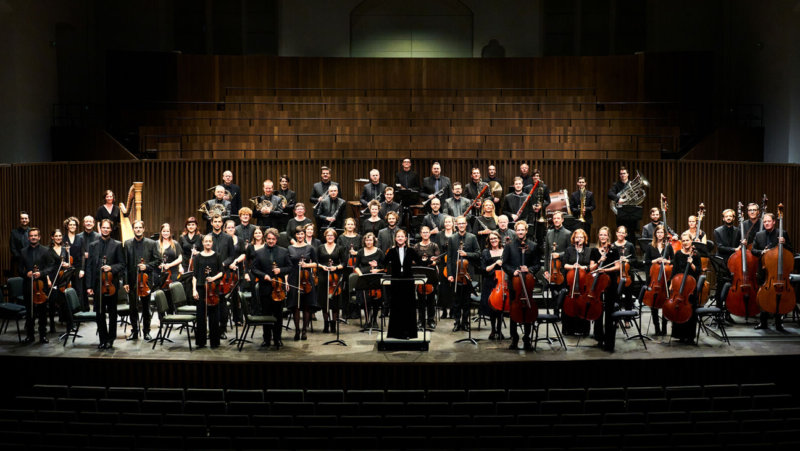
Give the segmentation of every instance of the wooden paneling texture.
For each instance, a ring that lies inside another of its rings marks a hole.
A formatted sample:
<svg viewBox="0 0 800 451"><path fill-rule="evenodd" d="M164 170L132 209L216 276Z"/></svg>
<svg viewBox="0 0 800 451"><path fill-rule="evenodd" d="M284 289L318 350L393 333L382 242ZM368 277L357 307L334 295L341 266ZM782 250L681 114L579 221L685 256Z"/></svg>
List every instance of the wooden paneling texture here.
<svg viewBox="0 0 800 451"><path fill-rule="evenodd" d="M244 199L261 193L261 183L266 177L275 180L283 173L290 175L292 189L297 191L300 199L307 202L312 184L318 180L320 165L330 165L334 179L342 185L344 199L355 199L353 179L367 178L370 168L380 169L384 181L393 179L393 175L400 167L399 160L352 159L240 160L147 161L95 163L54 163L0 166L1 205L0 269L9 269L9 231L17 224L17 214L21 209L29 212L32 225L42 228L49 243L49 233L67 217L93 214L101 203L104 190L111 189L123 200L132 181L144 181L143 216L149 235L163 222L171 222L174 231L180 230L186 217L197 214L198 205L212 196L205 190L220 181L223 170L232 169L235 182L241 185ZM625 164L632 173L638 169L650 182L644 207L657 206L660 191L668 196L670 205L669 224L677 230L684 230L687 216L695 213L700 202L705 202L708 212L703 229L709 231L721 224L721 210L735 207L737 202L759 201L762 194L768 194L770 212L782 201L786 206L786 224L789 235L797 240L800 221L800 195L791 182L800 178L800 166L770 164L666 161L582 160L530 160L531 168L539 168L545 181L553 191L563 189L574 191L577 176L584 175L598 202L595 225L614 225L614 219L608 207L606 192L616 179L618 168ZM506 185L510 184L522 160L516 159L488 159L454 158L441 161L443 173L455 181L467 182L472 166L479 167L485 175L488 165L495 164ZM414 159L414 169L423 176L428 175L432 159Z"/></svg>

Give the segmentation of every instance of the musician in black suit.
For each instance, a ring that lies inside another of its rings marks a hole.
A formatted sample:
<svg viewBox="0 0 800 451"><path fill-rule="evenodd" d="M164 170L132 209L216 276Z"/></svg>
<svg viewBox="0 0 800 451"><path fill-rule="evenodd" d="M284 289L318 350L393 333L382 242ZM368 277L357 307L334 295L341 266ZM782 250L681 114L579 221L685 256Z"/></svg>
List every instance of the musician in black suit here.
<svg viewBox="0 0 800 451"><path fill-rule="evenodd" d="M207 222L206 232L211 232L212 229L211 224L211 217L216 214L220 214L223 219L230 217L231 207L231 203L224 199L226 193L224 188L220 185L215 187L214 194L214 198L205 202L206 213L205 211L204 216ZM222 208L217 207L220 211L219 213L215 212L214 207L221 204Z"/></svg>
<svg viewBox="0 0 800 451"><path fill-rule="evenodd" d="M530 187L532 187L534 183L532 174L530 173L530 169L528 163L521 163L520 166L520 173L519 177L523 180L523 188L526 193L530 192Z"/></svg>
<svg viewBox="0 0 800 451"><path fill-rule="evenodd" d="M471 204L470 199L462 197L462 186L460 182L454 182L452 186L453 192L453 196L450 198L445 200L444 207L444 213L455 218L464 215Z"/></svg>
<svg viewBox="0 0 800 451"><path fill-rule="evenodd" d="M273 315L276 319L271 331L267 331L264 325L262 347L270 347L270 338L278 350L283 344L281 340L283 303L272 301L272 282L276 277L280 280L285 280L284 276L291 270L291 264L288 257L288 250L277 245L279 234L278 230L271 228L266 230L265 237L266 244L260 249L255 252L255 257L251 269L253 276L259 279L258 294L262 315ZM284 287L288 293L288 288Z"/></svg>
<svg viewBox="0 0 800 451"><path fill-rule="evenodd" d="M502 268L506 273L507 280L511 281L514 277L518 277L521 271L535 274L539 271L541 255L534 242L528 239L528 224L520 220L515 225L515 237L503 248L502 261ZM523 344L525 350L532 350L532 323L523 323ZM519 337L517 323L512 320L510 324L510 330L512 341L508 349L518 350ZM510 287L509 298L514 302L516 295ZM536 308L533 299L528 298L532 308ZM524 302L524 297L520 294L520 302Z"/></svg>
<svg viewBox="0 0 800 451"><path fill-rule="evenodd" d="M235 235L241 240L246 243L250 243L252 240L252 234L256 227L256 226L250 223L250 218L251 220L253 212L249 207L244 207L238 210L239 220L239 224L235 228Z"/></svg>
<svg viewBox="0 0 800 451"><path fill-rule="evenodd" d="M482 181L486 183L495 182L502 187L503 185L503 180L499 177L497 173L496 166L490 165L487 170L487 175ZM497 198L492 196L492 199L495 204L496 210L500 210L503 199L501 198ZM491 186L489 189L491 190Z"/></svg>
<svg viewBox="0 0 800 451"><path fill-rule="evenodd" d="M793 250L789 236L785 228L783 231L783 236L779 236L779 231L776 225L775 215L772 213L765 213L761 219L763 226L763 230L755 234L752 249L752 253L760 258L771 249L777 248L779 244L783 244L784 249L788 250L793 254ZM761 312L760 317L760 322L754 329L764 329L768 328L768 319L775 312ZM777 331L786 331L782 325L781 315L775 315L775 327ZM762 268L759 272L758 276L759 284L762 284L767 276L765 268L762 261ZM788 275L784 275L788 280Z"/></svg>
<svg viewBox="0 0 800 451"><path fill-rule="evenodd" d="M317 214L317 224L321 232L329 228L342 229L346 213L345 200L339 198L339 187L334 185L329 188L327 198L320 202Z"/></svg>
<svg viewBox="0 0 800 451"><path fill-rule="evenodd" d="M278 227L284 215L281 198L276 195L274 191L274 184L272 180L268 179L263 182L262 186L263 194L258 197L256 208L254 215L258 226L263 228ZM259 207L263 202L263 206Z"/></svg>
<svg viewBox="0 0 800 451"><path fill-rule="evenodd" d="M727 209L723 211L723 224L714 230L714 239L717 250L717 255L723 258L726 264L731 255L740 247L740 230L734 226L734 221L736 213L733 209ZM719 276L718 281L723 279Z"/></svg>
<svg viewBox="0 0 800 451"><path fill-rule="evenodd" d="M371 200L377 200L381 202L384 200L383 193L387 185L381 182L380 181L380 172L376 169L372 169L369 174L370 178L370 182L363 187L360 199L360 203L363 208L366 208L368 204Z"/></svg>
<svg viewBox="0 0 800 451"><path fill-rule="evenodd" d="M229 196L226 192L224 199L230 202L230 213L237 213L242 207L241 190L238 184L233 183L233 173L229 170L223 171L223 183L222 185L226 191L230 193ZM238 218L234 217L233 219L238 223Z"/></svg>
<svg viewBox="0 0 800 451"><path fill-rule="evenodd" d="M45 343L49 341L46 336L47 328L48 301L46 297L42 304L32 304L32 284L34 280L40 279L44 281L43 288L46 296L52 281L48 276L58 264L53 258L48 248L40 244L40 230L34 227L27 230L27 246L21 249L17 265L17 271L23 278L23 294L25 305L29 312L26 318L25 326L27 334L25 342L29 343L34 341L34 320L38 318L40 342Z"/></svg>
<svg viewBox="0 0 800 451"><path fill-rule="evenodd" d="M387 186L384 191L384 201L380 203L379 216L385 220L386 215L391 211L393 211L399 214L400 213L401 205L394 200L395 191L393 187Z"/></svg>
<svg viewBox="0 0 800 451"><path fill-rule="evenodd" d="M216 215L211 219L212 231L210 234L213 242L212 249L219 257L222 263L222 271L226 273L237 270L237 266L234 260L237 256L235 251L235 247L232 236L223 232L223 221L221 216ZM219 314L218 315L220 321L221 339L227 339L225 332L227 328L228 312L227 303L221 298Z"/></svg>
<svg viewBox="0 0 800 451"><path fill-rule="evenodd" d="M82 280L81 289L78 294L80 298L83 311L89 311L90 308L86 291L87 286L86 284L85 273L86 263L88 262L89 248L91 244L100 239L100 234L94 230L95 226L95 220L92 215L88 215L83 218L83 223L84 231L77 235L80 240L80 251L81 255L79 276ZM72 251L77 253L77 250Z"/></svg>
<svg viewBox="0 0 800 451"><path fill-rule="evenodd" d="M292 212L294 212L295 205L297 204L297 194L289 188L290 179L287 174L280 175L279 184L279 188L276 192L276 194L286 199L286 204L283 208L283 213L279 221L279 226L275 228L280 231L285 230L291 217Z"/></svg>
<svg viewBox="0 0 800 451"><path fill-rule="evenodd" d="M124 249L126 273L123 287L127 292L130 305L130 316L132 328L132 332L127 340L137 340L139 336L138 305L142 310L142 317L143 337L146 341L151 339L149 332L151 323L150 300L150 294L143 296L138 296L138 274L147 274L149 289L154 283L154 271L161 263L161 258L157 242L149 238L144 237L144 223L140 220L136 220L132 226L134 237L124 242Z"/></svg>
<svg viewBox="0 0 800 451"><path fill-rule="evenodd" d="M451 196L451 182L449 178L441 174L441 167L440 163L436 162L432 165L431 173L432 175L423 179L422 194L427 199L431 199L434 197L438 197L443 202Z"/></svg>
<svg viewBox="0 0 800 451"><path fill-rule="evenodd" d="M377 245L384 253L394 244L396 233L401 229L397 226L397 222L400 216L395 212L389 212L386 217L387 226L379 231L377 237Z"/></svg>
<svg viewBox="0 0 800 451"><path fill-rule="evenodd" d="M391 338L407 339L417 337L415 287L413 280L404 280L398 281L392 280L389 291L390 315L387 336ZM401 229L395 235L394 246L387 251L385 261L385 267L393 279L397 278L408 279L413 277L413 267L422 265L421 258L414 249L407 246L407 233Z"/></svg>
<svg viewBox="0 0 800 451"><path fill-rule="evenodd" d="M619 179L610 189L607 194L608 199L616 203L618 210L617 209L616 223L617 227L624 225L629 232L628 236L628 240L635 243L636 239L635 232L638 228L638 221L634 220L632 221L620 216L623 213L621 209L622 205L619 204L620 194L622 191L630 186L629 174L627 168L623 166L619 171ZM642 236L642 238L652 238L652 234L648 237ZM647 249L641 249L646 252Z"/></svg>
<svg viewBox="0 0 800 451"><path fill-rule="evenodd" d="M483 199L491 199L491 192L488 187L488 183L482 181L481 176L480 169L476 168L472 168L471 173L471 179L464 189L464 196L477 203L478 204L474 208L480 211L480 206ZM484 192L484 187L486 188Z"/></svg>
<svg viewBox="0 0 800 451"><path fill-rule="evenodd" d="M14 272L18 271L19 266L21 251L28 244L29 216L27 212L21 211L19 215L19 225L15 228L11 230L9 245L11 253L11 267Z"/></svg>
<svg viewBox="0 0 800 451"><path fill-rule="evenodd" d="M421 189L419 175L411 169L411 161L409 158L405 158L402 162L402 166L401 170L397 171L395 175L395 186L399 189L408 189L418 191Z"/></svg>
<svg viewBox="0 0 800 451"><path fill-rule="evenodd" d="M456 311L453 315L455 322L453 331L466 330L470 327L469 317L470 309L470 298L473 291L472 282L474 278L474 267L478 264L480 257L480 250L477 238L474 234L467 232L467 219L463 216L458 216L456 220L457 233L450 236L447 249L448 259L447 266L449 282L457 285L454 306ZM456 264L465 259L468 263L468 280L464 283L457 283L456 277L458 273ZM460 318L458 314L460 310Z"/></svg>
<svg viewBox="0 0 800 451"><path fill-rule="evenodd" d="M528 195L524 193L523 181L521 177L515 177L513 185L513 191L505 196L502 210L512 223L518 220L523 220L527 222L531 220L532 208L530 200L521 213L519 208L521 208Z"/></svg>
<svg viewBox="0 0 800 451"><path fill-rule="evenodd" d="M532 205L532 214L529 226L534 228L533 236L535 237L535 243L542 248L541 251L544 251L543 247L544 243L544 238L547 231L547 217L546 210L551 202L550 191L549 187L541 180L540 171L537 169L533 169L533 185L531 188L535 187L531 201Z"/></svg>
<svg viewBox="0 0 800 451"><path fill-rule="evenodd" d="M744 228L745 236L748 245L752 245L756 234L764 229L760 215L761 210L758 204L754 203L749 203L747 206L747 212L748 218L744 223Z"/></svg>
<svg viewBox="0 0 800 451"><path fill-rule="evenodd" d="M118 241L111 238L112 228L112 220L105 219L100 222L100 239L91 244L89 250L89 257L86 267L87 294L94 297L95 310L97 314L98 334L100 341L97 349L111 349L116 336L117 314L117 293L108 296L96 291L101 288L101 274L111 273L116 290L121 289L118 282L126 270L122 244Z"/></svg>
<svg viewBox="0 0 800 451"><path fill-rule="evenodd" d="M574 217L579 219L578 223L578 227L584 230L589 235L593 219L593 211L596 207L595 200L592 192L586 189L586 181L585 177L581 176L577 180L577 185L578 189L570 195L570 206L571 212ZM584 221L579 221L581 217Z"/></svg>

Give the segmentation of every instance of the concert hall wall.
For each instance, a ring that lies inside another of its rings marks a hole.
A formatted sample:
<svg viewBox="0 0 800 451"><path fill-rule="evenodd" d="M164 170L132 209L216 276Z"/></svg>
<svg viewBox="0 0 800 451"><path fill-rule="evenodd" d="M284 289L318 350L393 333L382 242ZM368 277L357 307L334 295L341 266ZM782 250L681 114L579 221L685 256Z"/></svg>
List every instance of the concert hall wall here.
<svg viewBox="0 0 800 451"><path fill-rule="evenodd" d="M319 180L319 167L327 164L332 170L332 177L342 185L342 197L350 201L359 197L354 191L354 179L367 178L370 168L381 170L382 181L391 181L400 164L399 159L367 160L338 159L334 160L221 160L183 161L174 160L86 163L82 162L0 165L0 230L0 270L9 269L9 230L16 226L18 212L24 210L30 214L31 225L42 228L45 243L49 243L49 235L68 215L80 217L94 213L102 202L104 190L111 189L116 193L118 202L124 201L133 181L143 181L143 217L148 235L157 232L161 223L170 222L174 234L180 231L187 216L198 215L199 204L212 197L208 188L221 181L221 173L228 168L234 172L234 181L241 186L243 199L261 194L261 184L266 177L275 180L284 172L290 176L292 189L298 192L298 199L307 204L312 184ZM619 166L626 165L633 176L637 170L651 182L643 207L658 206L659 193L665 193L669 202L668 222L675 230L685 230L687 216L696 213L700 202L705 202L707 215L702 228L709 232L721 223L721 210L735 207L737 202L759 202L763 193L769 197L769 211L775 211L778 203L786 205L786 228L792 238L797 239L800 220L800 195L791 182L800 179L800 166L791 165L689 161L530 160L531 169L538 168L552 191L563 189L574 192L576 177L587 176L588 188L594 192L598 203L592 240L597 240L594 233L600 225L615 226L605 193L616 180ZM496 165L505 185L509 185L518 171L520 160L504 160L442 159L443 174L455 181L467 182L472 166L479 167L484 175L489 164ZM422 159L413 161L415 170L423 177L428 175L433 160Z"/></svg>

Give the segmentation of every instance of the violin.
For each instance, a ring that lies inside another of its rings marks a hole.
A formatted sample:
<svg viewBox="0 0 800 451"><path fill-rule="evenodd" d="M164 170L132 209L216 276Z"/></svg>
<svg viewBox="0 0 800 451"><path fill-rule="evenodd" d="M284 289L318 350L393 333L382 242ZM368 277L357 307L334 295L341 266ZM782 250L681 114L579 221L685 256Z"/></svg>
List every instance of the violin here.
<svg viewBox="0 0 800 451"><path fill-rule="evenodd" d="M510 310L508 282L505 271L501 268L494 271L496 283L489 296L489 305L495 310L501 312L509 312Z"/></svg>
<svg viewBox="0 0 800 451"><path fill-rule="evenodd" d="M172 269L168 269L163 271L162 272L162 279L163 281L160 286L161 289L168 289L170 284L173 282L173 271Z"/></svg>
<svg viewBox="0 0 800 451"><path fill-rule="evenodd" d="M140 271L137 265L137 295L140 297L145 297L150 294L149 279L149 275L145 272ZM141 258L139 264L144 264L144 258Z"/></svg>
<svg viewBox="0 0 800 451"><path fill-rule="evenodd" d="M40 276L39 278L32 278L32 300L33 304L39 305L45 303L48 297L45 288L45 283L44 279ZM36 273L40 271L37 265L33 266L32 273Z"/></svg>
<svg viewBox="0 0 800 451"><path fill-rule="evenodd" d="M282 277L274 276L273 274L271 284L272 287L271 298L273 301L278 302L285 300L287 296L287 292L285 287L285 283ZM272 265L274 274L274 269L277 268L277 263L273 261Z"/></svg>
<svg viewBox="0 0 800 451"><path fill-rule="evenodd" d="M620 260L620 281L622 281L625 287L630 287L632 283L632 279L630 276L630 264L627 259L625 253L624 255L625 249L623 245Z"/></svg>
<svg viewBox="0 0 800 451"><path fill-rule="evenodd" d="M469 264L468 260L466 258L462 258L459 253L458 255L456 265L456 285L460 284L464 285L471 284L472 280L469 274L468 268ZM463 251L463 241L459 245L459 251Z"/></svg>
<svg viewBox="0 0 800 451"><path fill-rule="evenodd" d="M667 220L667 216L668 206L667 197L661 192L661 205L662 217L666 235L667 235L674 252L676 253L680 251L682 246L680 240L671 233L669 231Z"/></svg>
<svg viewBox="0 0 800 451"><path fill-rule="evenodd" d="M299 285L301 291L306 294L311 293L313 288L312 281L312 271L309 269L305 269L299 266L300 270L300 274ZM305 259L301 259L299 264L305 263Z"/></svg>
<svg viewBox="0 0 800 451"><path fill-rule="evenodd" d="M432 293L434 288L433 284L425 283L427 284L417 285L416 289L419 294L423 295L428 295ZM423 253L421 259L426 265L429 260L427 253ZM432 258L431 263L432 265L434 261Z"/></svg>
<svg viewBox="0 0 800 451"><path fill-rule="evenodd" d="M691 263L687 262L683 273L673 276L670 285L670 289L673 293L664 303L662 307L664 317L673 322L679 324L689 321L693 313L693 308L689 298L696 288L696 279L692 276L688 274L691 267ZM689 255L694 256L695 252Z"/></svg>
<svg viewBox="0 0 800 451"><path fill-rule="evenodd" d="M645 294L642 302L652 309L660 309L669 296L669 291L666 280L670 280L672 273L672 264L662 261L660 262L651 264L650 273L650 284Z"/></svg>
<svg viewBox="0 0 800 451"><path fill-rule="evenodd" d="M114 282L113 271L101 272L101 294L105 296L113 296L116 292L116 286ZM107 257L104 255L101 266L107 266Z"/></svg>
<svg viewBox="0 0 800 451"><path fill-rule="evenodd" d="M756 316L760 312L760 307L757 301L757 277L758 259L747 246L742 245L729 257L727 265L732 274L731 286L726 299L726 306L730 314L747 318ZM738 214L740 225L740 240L745 241L744 224L745 220L742 212L743 204L738 202Z"/></svg>
<svg viewBox="0 0 800 451"><path fill-rule="evenodd" d="M341 294L342 290L340 283L341 276L335 272L328 272L328 292L329 296L337 296ZM329 259L328 266L333 268L333 261Z"/></svg>
<svg viewBox="0 0 800 451"><path fill-rule="evenodd" d="M793 255L789 250L785 249L780 240L783 236L783 204L778 204L777 212L779 227L779 239L777 247L765 251L762 255L762 265L767 274L764 284L760 288L757 294L758 303L762 311L777 315L787 314L794 310L796 302L794 288L789 282L789 275L793 267Z"/></svg>
<svg viewBox="0 0 800 451"><path fill-rule="evenodd" d="M238 267L236 270L226 271L219 285L220 287L220 292L222 295L226 295L230 293L239 281Z"/></svg>
<svg viewBox="0 0 800 451"><path fill-rule="evenodd" d="M349 256L347 262L347 267L352 268L355 266L356 262L356 255L353 255L352 252L353 248L353 244L351 243L349 247L349 251L348 254Z"/></svg>
<svg viewBox="0 0 800 451"><path fill-rule="evenodd" d="M551 258L549 271L550 275L550 283L556 285L560 285L564 283L563 266L563 261L559 258ZM556 252L557 245L554 241L552 248L552 252Z"/></svg>
<svg viewBox="0 0 800 451"><path fill-rule="evenodd" d="M63 281L67 270L63 268L66 266L66 261L62 256L62 262L60 266L60 269L57 276L57 280L59 285L58 290L63 293L64 293L67 288L71 288L72 284L71 280L64 284ZM70 268L71 266L72 256L68 258L70 258Z"/></svg>
<svg viewBox="0 0 800 451"><path fill-rule="evenodd" d="M520 271L517 276L513 278L512 286L514 290L515 296L510 305L510 314L511 320L519 324L529 324L535 322L538 316L538 309L533 298L533 290L535 286L535 277L529 272L524 272ZM524 264L524 255L528 248L524 243L520 248L522 260Z"/></svg>
<svg viewBox="0 0 800 451"><path fill-rule="evenodd" d="M219 304L220 300L219 293L218 293L220 286L219 282L216 281L210 282L206 278L205 287L205 306L215 306ZM207 278L211 272L211 268L207 266L204 272Z"/></svg>
<svg viewBox="0 0 800 451"><path fill-rule="evenodd" d="M588 291L589 276L586 270L581 267L577 269L574 267L568 271L566 279L570 288L564 300L563 309L565 315L572 317L578 317L578 307L581 296ZM577 267L580 259L580 253L576 257L575 266Z"/></svg>

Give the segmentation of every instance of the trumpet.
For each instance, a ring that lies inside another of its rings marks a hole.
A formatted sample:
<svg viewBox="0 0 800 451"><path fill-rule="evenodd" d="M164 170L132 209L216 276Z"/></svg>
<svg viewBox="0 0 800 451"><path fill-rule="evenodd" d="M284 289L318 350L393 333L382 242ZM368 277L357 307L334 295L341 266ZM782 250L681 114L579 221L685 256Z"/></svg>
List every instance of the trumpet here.
<svg viewBox="0 0 800 451"><path fill-rule="evenodd" d="M226 211L224 204L214 204L209 212L207 202L203 202L199 208L198 211L210 217L217 215L224 216Z"/></svg>

